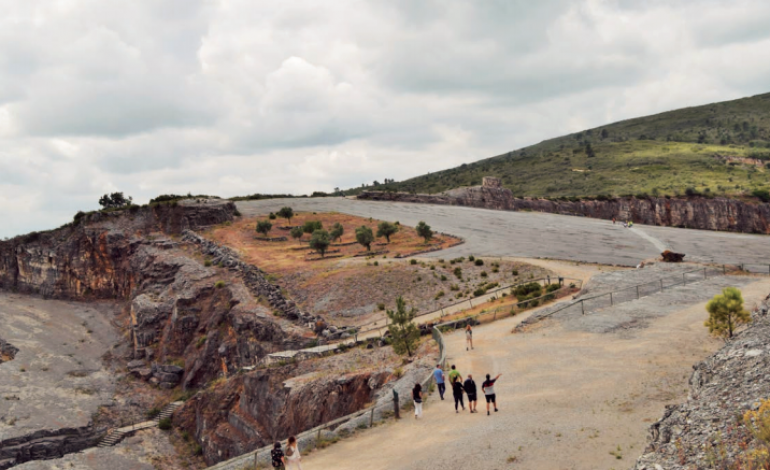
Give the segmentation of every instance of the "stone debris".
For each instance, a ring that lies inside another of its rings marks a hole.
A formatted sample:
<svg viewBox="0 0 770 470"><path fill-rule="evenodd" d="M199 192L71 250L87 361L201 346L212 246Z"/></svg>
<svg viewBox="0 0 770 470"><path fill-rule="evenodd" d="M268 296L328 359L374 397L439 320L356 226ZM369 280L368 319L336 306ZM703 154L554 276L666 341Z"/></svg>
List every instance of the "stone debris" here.
<svg viewBox="0 0 770 470"><path fill-rule="evenodd" d="M739 468L735 464L739 457L745 457L759 446L741 419L746 410L757 410L760 400L770 398L770 319L766 314L768 305L763 305L752 314L753 321L747 328L728 341L722 349L707 359L695 365L690 381L691 390L687 402L666 407L663 417L650 427L649 444L633 470L649 470L663 468L670 470L681 470L695 468Z"/></svg>

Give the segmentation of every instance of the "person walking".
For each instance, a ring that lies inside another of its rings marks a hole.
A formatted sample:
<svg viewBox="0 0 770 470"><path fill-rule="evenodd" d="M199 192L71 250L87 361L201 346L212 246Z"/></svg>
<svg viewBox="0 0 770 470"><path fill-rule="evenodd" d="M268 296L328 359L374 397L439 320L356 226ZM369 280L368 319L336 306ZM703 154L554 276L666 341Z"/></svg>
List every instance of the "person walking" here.
<svg viewBox="0 0 770 470"><path fill-rule="evenodd" d="M467 352L470 345L470 349L473 349L472 330L471 324L469 323L466 327L465 331L466 341L466 350Z"/></svg>
<svg viewBox="0 0 770 470"><path fill-rule="evenodd" d="M441 368L440 364L437 364L433 372L435 381L437 385L438 391L439 391L441 400L444 400L445 386L445 380L446 378L444 373Z"/></svg>
<svg viewBox="0 0 770 470"><path fill-rule="evenodd" d="M280 469L282 470L285 469L285 459L284 454L281 448L281 442L275 442L274 447L271 451L272 468Z"/></svg>
<svg viewBox="0 0 770 470"><path fill-rule="evenodd" d="M423 396L421 384L416 383L412 391L413 398L414 404L415 415L415 419L418 419L422 417L422 404Z"/></svg>
<svg viewBox="0 0 770 470"><path fill-rule="evenodd" d="M453 365L451 365L451 369L449 375L450 384L454 384L455 381L460 380L461 380L461 375L457 369L456 371L456 367L453 363Z"/></svg>
<svg viewBox="0 0 770 470"><path fill-rule="evenodd" d="M469 407L470 413L477 413L477 387L475 382L472 378L472 374L469 374L466 379L463 385L464 390L467 396Z"/></svg>
<svg viewBox="0 0 770 470"><path fill-rule="evenodd" d="M463 399L463 385L462 378L460 377L452 383L452 387L456 413L459 413L458 404L465 410Z"/></svg>
<svg viewBox="0 0 770 470"><path fill-rule="evenodd" d="M496 403L496 396L494 388L495 382L499 379L502 374L499 374L493 379L490 378L490 374L486 374L486 379L482 385L482 390L485 394L487 413L490 416L490 403L493 403L495 412L499 412Z"/></svg>
<svg viewBox="0 0 770 470"><path fill-rule="evenodd" d="M302 470L301 463L301 456L298 447L297 439L295 436L291 436L288 440L287 447L285 454L285 461L287 470L290 468L297 470Z"/></svg>

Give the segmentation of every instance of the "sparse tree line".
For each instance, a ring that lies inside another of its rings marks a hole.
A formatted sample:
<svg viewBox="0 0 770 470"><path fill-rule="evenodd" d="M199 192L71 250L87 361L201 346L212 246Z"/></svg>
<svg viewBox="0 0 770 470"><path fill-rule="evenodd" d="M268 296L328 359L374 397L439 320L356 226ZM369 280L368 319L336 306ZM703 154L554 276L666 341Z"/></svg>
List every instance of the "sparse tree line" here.
<svg viewBox="0 0 770 470"><path fill-rule="evenodd" d="M310 220L299 226L290 228L290 236L295 240L301 242L305 234L310 235L309 246L323 257L333 241L340 243L345 232L341 223L337 222L328 231L324 229L322 222L317 220ZM370 227L363 225L355 229L355 240L369 251L376 238L385 238L387 243L391 243L391 237L400 231L400 223L383 221L378 224L376 234ZM274 220L278 217L284 218L289 223L295 214L291 207L284 207L275 213L270 213L267 220L259 220L256 224L255 230L267 238L274 225L270 220ZM421 220L416 228L418 235L428 243L432 238L434 234L430 226Z"/></svg>

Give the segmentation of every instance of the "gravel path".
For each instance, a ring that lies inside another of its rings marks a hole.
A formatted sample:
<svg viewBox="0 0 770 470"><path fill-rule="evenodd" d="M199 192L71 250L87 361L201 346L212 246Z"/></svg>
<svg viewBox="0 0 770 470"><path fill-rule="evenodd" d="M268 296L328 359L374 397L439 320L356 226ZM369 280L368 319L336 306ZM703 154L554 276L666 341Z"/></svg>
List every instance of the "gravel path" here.
<svg viewBox="0 0 770 470"><path fill-rule="evenodd" d="M245 215L265 214L286 205L302 211L335 211L386 220L397 220L413 227L423 219L436 230L453 234L465 238L465 244L427 256L448 258L467 255L541 257L633 266L641 260L659 256L662 246L687 254L688 260L699 261L705 260L728 264L770 264L767 236L636 225L631 230L604 220L540 213L498 211L457 206L361 201L344 198L301 198L237 202L238 209Z"/></svg>
<svg viewBox="0 0 770 470"><path fill-rule="evenodd" d="M475 328L476 349L466 353L462 334L447 334L449 357L463 374L472 372L479 384L484 373L504 373L497 386L499 413L456 414L450 401L439 402L436 393L427 400L424 419L416 421L409 415L399 423L389 423L304 457L303 469L445 469L449 468L520 469L592 469L629 468L644 449L648 425L660 417L665 405L683 401L692 364L718 349L722 343L709 338L704 327L705 299L716 294L725 283L742 285L747 307L770 292L770 280L753 278L721 278L670 290L666 295L634 301L585 317L539 324L529 333L513 334L509 332L524 316L511 318ZM624 324L627 315L645 319L632 328L607 328L608 323ZM595 328L598 319L603 319L602 328Z"/></svg>

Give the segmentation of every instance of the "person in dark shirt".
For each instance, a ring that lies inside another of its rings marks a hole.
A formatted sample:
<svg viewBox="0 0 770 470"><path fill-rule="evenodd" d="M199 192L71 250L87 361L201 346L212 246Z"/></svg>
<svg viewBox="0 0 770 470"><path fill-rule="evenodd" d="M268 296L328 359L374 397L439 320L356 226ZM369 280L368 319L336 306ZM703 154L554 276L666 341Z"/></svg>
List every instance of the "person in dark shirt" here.
<svg viewBox="0 0 770 470"><path fill-rule="evenodd" d="M469 374L463 385L468 400L470 413L477 413L477 387L475 382L472 378L472 374Z"/></svg>
<svg viewBox="0 0 770 470"><path fill-rule="evenodd" d="M465 410L465 407L463 401L463 384L461 376L457 376L456 379L452 383L452 387L456 413L459 413L458 404Z"/></svg>
<svg viewBox="0 0 770 470"><path fill-rule="evenodd" d="M281 442L275 442L273 450L271 451L272 467L279 469L285 469L285 463L284 454L281 448Z"/></svg>
<svg viewBox="0 0 770 470"><path fill-rule="evenodd" d="M490 374L486 374L486 379L482 385L482 390L485 394L486 404L487 410L487 414L490 415L489 404L493 402L495 412L499 411L496 404L496 396L494 388L495 383L499 378L503 374L499 374L493 379L490 378Z"/></svg>

